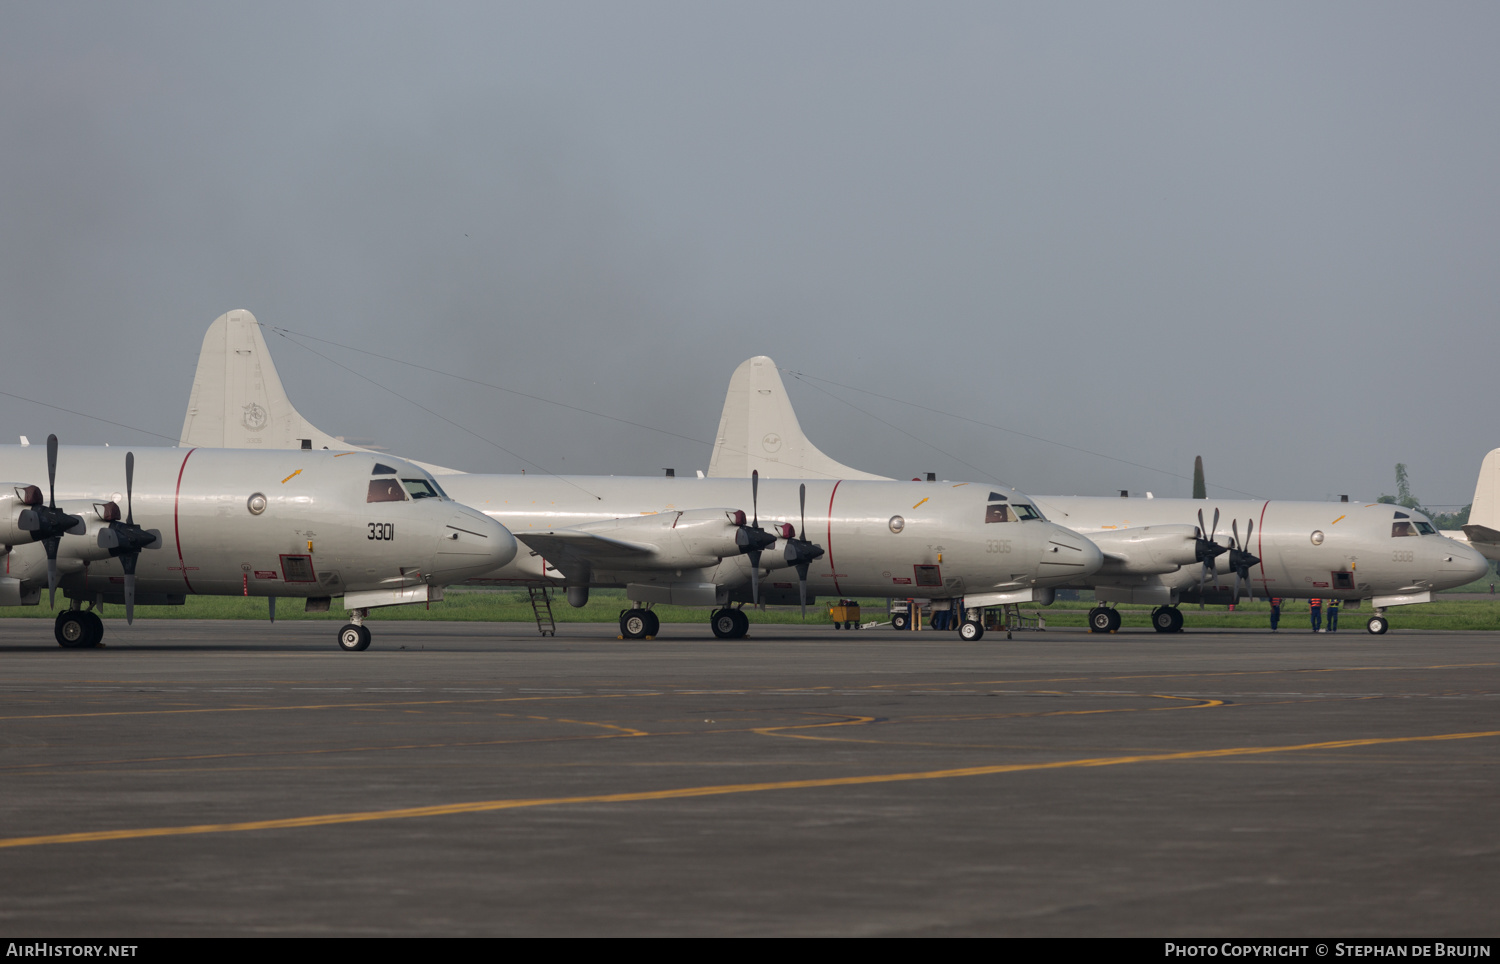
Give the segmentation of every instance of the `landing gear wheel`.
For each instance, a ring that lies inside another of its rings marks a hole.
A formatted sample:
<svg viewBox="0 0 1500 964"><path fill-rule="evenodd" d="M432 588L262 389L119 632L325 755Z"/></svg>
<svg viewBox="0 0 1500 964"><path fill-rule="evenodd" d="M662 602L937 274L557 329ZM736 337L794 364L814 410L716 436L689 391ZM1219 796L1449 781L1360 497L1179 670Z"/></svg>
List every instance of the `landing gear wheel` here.
<svg viewBox="0 0 1500 964"><path fill-rule="evenodd" d="M368 649L372 638L370 630L365 627L347 623L339 632L338 641L340 648L348 652L363 651Z"/></svg>
<svg viewBox="0 0 1500 964"><path fill-rule="evenodd" d="M750 626L748 616L746 616L742 610L733 610L732 614L735 620L736 626L735 632L733 638L742 638L747 635Z"/></svg>
<svg viewBox="0 0 1500 964"><path fill-rule="evenodd" d="M88 641L85 645L86 649L101 646L104 633L103 620L93 611L86 611L82 613L89 626L89 636Z"/></svg>
<svg viewBox="0 0 1500 964"><path fill-rule="evenodd" d="M1382 616L1377 615L1371 617L1367 624L1367 629L1370 634L1377 635L1381 635L1387 632L1389 625L1388 620Z"/></svg>
<svg viewBox="0 0 1500 964"><path fill-rule="evenodd" d="M909 630L911 626L910 617L909 613L898 613L893 615L892 622L893 629L901 631Z"/></svg>
<svg viewBox="0 0 1500 964"><path fill-rule="evenodd" d="M959 627L958 632L961 638L966 641L976 641L982 638L984 634L984 628L981 623L974 621L965 621Z"/></svg>
<svg viewBox="0 0 1500 964"><path fill-rule="evenodd" d="M1183 624L1183 618L1179 609L1171 606L1163 606L1154 610L1152 614L1152 626L1159 633L1176 633L1181 631Z"/></svg>
<svg viewBox="0 0 1500 964"><path fill-rule="evenodd" d="M92 645L91 627L84 612L80 610L65 610L56 617L54 631L57 642L65 648L83 648Z"/></svg>
<svg viewBox="0 0 1500 964"><path fill-rule="evenodd" d="M653 637L657 636L659 632L660 622L658 617L653 611L647 610L645 614L648 623L646 635L649 637Z"/></svg>
<svg viewBox="0 0 1500 964"><path fill-rule="evenodd" d="M628 639L642 639L652 634L652 622L654 618L647 610L635 608L625 611L620 618L621 635Z"/></svg>
<svg viewBox="0 0 1500 964"><path fill-rule="evenodd" d="M711 628L716 638L727 639L737 638L739 624L733 610L724 609L714 612L711 616Z"/></svg>
<svg viewBox="0 0 1500 964"><path fill-rule="evenodd" d="M1112 633L1117 631L1121 624L1121 618L1117 611L1106 607L1097 607L1090 611L1088 619L1090 632L1097 633Z"/></svg>

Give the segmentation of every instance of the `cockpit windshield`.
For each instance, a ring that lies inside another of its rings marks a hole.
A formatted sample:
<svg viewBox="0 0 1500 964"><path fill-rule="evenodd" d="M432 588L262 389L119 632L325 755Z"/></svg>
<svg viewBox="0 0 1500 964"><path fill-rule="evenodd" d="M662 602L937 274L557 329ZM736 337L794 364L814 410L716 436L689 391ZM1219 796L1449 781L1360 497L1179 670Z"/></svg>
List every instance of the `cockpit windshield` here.
<svg viewBox="0 0 1500 964"><path fill-rule="evenodd" d="M372 479L369 484L367 496L367 503L406 501L407 497L397 479L393 477Z"/></svg>
<svg viewBox="0 0 1500 964"><path fill-rule="evenodd" d="M419 478L402 478L401 483L410 495L412 499L417 500L429 498L441 498L441 494L434 483L428 480Z"/></svg>
<svg viewBox="0 0 1500 964"><path fill-rule="evenodd" d="M1039 520L1044 519L1040 511L1030 504L1017 502L1012 505L1018 517L1023 521Z"/></svg>

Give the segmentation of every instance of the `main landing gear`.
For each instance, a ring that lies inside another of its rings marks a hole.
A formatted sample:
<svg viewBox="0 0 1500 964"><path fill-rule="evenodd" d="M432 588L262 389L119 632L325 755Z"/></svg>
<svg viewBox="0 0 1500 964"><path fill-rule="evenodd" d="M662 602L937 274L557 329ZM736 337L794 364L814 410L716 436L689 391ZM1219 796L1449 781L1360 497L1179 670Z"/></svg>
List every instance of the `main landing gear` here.
<svg viewBox="0 0 1500 964"><path fill-rule="evenodd" d="M368 609L355 609L350 611L351 623L346 625L338 632L338 643L341 649L349 652L364 651L371 645L371 631L362 624L368 613Z"/></svg>
<svg viewBox="0 0 1500 964"><path fill-rule="evenodd" d="M1116 610L1108 607L1100 606L1089 611L1088 618L1089 629L1091 633L1114 633L1120 629L1122 618Z"/></svg>
<svg viewBox="0 0 1500 964"><path fill-rule="evenodd" d="M1174 606L1163 606L1153 610L1151 619L1153 627L1158 633L1178 633L1182 631L1183 623L1183 617L1179 609Z"/></svg>
<svg viewBox="0 0 1500 964"><path fill-rule="evenodd" d="M710 621L712 631L717 638L724 639L736 639L744 637L748 633L749 625L748 617L740 610L725 608L712 613Z"/></svg>
<svg viewBox="0 0 1500 964"><path fill-rule="evenodd" d="M81 609L70 609L59 613L55 621L54 634L59 645L66 648L93 648L98 646L102 640L104 629L100 617L94 612Z"/></svg>
<svg viewBox="0 0 1500 964"><path fill-rule="evenodd" d="M1382 615L1377 613L1371 616L1367 623L1367 630L1370 634L1379 635L1386 633L1389 627L1389 621Z"/></svg>
<svg viewBox="0 0 1500 964"><path fill-rule="evenodd" d="M621 611L619 620L621 636L627 639L639 639L655 637L659 630L659 618L649 609L637 608Z"/></svg>

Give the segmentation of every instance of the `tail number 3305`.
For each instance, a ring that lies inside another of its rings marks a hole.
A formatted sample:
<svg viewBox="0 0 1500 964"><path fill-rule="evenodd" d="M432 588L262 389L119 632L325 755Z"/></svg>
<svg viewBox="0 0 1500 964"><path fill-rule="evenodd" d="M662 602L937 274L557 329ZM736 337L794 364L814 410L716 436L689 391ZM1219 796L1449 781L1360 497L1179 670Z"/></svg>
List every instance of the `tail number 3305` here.
<svg viewBox="0 0 1500 964"><path fill-rule="evenodd" d="M368 539L379 541L392 541L394 538L394 523L376 523L372 522L368 524Z"/></svg>

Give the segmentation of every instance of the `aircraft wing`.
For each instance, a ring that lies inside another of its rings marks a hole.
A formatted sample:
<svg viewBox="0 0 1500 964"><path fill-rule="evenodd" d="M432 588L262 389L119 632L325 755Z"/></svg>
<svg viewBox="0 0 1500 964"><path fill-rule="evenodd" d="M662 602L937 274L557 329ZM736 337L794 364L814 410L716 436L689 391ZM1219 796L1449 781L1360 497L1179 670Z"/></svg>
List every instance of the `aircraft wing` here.
<svg viewBox="0 0 1500 964"><path fill-rule="evenodd" d="M629 568L629 563L641 563L655 554L658 547L645 543L632 542L589 532L567 529L554 529L536 532L527 532L522 536L517 536L518 541L540 555L571 582L587 583L590 572L596 568Z"/></svg>

